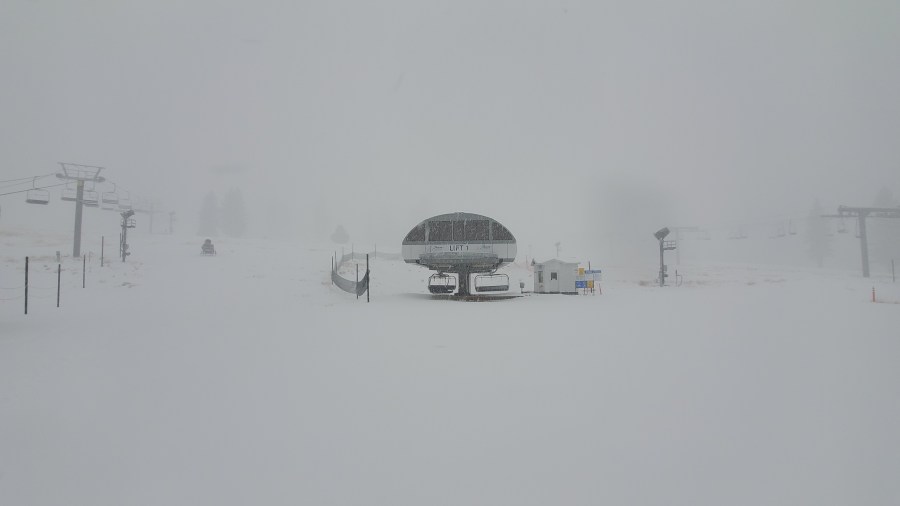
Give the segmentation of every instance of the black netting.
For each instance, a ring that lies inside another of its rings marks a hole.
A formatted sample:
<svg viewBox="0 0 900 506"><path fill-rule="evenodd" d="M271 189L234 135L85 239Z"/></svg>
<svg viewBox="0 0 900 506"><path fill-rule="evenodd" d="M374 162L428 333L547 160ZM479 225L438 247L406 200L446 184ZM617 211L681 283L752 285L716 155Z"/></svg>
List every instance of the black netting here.
<svg viewBox="0 0 900 506"><path fill-rule="evenodd" d="M492 240L497 241L512 241L515 239L510 232L502 225L494 221L493 225Z"/></svg>
<svg viewBox="0 0 900 506"><path fill-rule="evenodd" d="M453 241L465 241L464 234L464 226L465 222L461 220L453 222Z"/></svg>
<svg viewBox="0 0 900 506"><path fill-rule="evenodd" d="M429 224L429 236L428 238L429 242L440 241L452 241L453 227L451 221L431 221Z"/></svg>
<svg viewBox="0 0 900 506"><path fill-rule="evenodd" d="M465 224L465 240L470 241L489 241L489 232L490 222L487 220L468 220Z"/></svg>
<svg viewBox="0 0 900 506"><path fill-rule="evenodd" d="M404 242L425 242L425 225L419 225L410 231L404 240Z"/></svg>

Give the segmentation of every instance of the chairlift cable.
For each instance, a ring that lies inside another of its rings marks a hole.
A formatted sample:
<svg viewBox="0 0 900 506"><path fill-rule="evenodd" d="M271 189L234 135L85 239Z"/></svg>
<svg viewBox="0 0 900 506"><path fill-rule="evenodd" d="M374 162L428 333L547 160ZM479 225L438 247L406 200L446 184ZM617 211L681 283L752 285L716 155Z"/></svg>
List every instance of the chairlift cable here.
<svg viewBox="0 0 900 506"><path fill-rule="evenodd" d="M17 178L5 180L0 180L0 183L4 183L18 181L24 181L38 179L51 176L55 174L56 173L47 173L49 174L44 174L37 176L32 176L21 178Z"/></svg>
<svg viewBox="0 0 900 506"><path fill-rule="evenodd" d="M33 178L29 178L29 180L16 183L8 184L1 186L0 185L0 189L3 189L15 187L24 185L30 182L34 183L35 180L40 179L42 178L40 177L35 177Z"/></svg>
<svg viewBox="0 0 900 506"><path fill-rule="evenodd" d="M66 185L66 183L61 183L57 184L51 185L46 186L30 188L22 190L12 191L13 192L0 193L0 196L2 196L20 193L26 192L39 189L43 189Z"/></svg>

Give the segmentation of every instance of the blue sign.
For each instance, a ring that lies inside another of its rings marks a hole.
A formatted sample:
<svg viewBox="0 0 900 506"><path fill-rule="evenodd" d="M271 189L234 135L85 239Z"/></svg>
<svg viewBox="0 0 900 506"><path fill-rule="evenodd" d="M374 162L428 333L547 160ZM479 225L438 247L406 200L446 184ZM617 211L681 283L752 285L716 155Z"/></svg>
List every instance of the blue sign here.
<svg viewBox="0 0 900 506"><path fill-rule="evenodd" d="M599 270L586 270L585 273L588 274L600 274L601 272L601 270L597 269Z"/></svg>
<svg viewBox="0 0 900 506"><path fill-rule="evenodd" d="M576 288L587 288L587 281L576 281Z"/></svg>

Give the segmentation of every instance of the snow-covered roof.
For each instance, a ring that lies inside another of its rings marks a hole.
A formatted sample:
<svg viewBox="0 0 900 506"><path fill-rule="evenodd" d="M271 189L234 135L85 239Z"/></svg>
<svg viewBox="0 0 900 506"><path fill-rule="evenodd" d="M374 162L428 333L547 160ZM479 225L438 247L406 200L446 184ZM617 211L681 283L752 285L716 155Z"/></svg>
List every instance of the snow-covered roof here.
<svg viewBox="0 0 900 506"><path fill-rule="evenodd" d="M534 266L543 265L547 265L551 264L558 265L577 266L579 262L567 262L562 260L556 259L550 259L543 262L536 262Z"/></svg>

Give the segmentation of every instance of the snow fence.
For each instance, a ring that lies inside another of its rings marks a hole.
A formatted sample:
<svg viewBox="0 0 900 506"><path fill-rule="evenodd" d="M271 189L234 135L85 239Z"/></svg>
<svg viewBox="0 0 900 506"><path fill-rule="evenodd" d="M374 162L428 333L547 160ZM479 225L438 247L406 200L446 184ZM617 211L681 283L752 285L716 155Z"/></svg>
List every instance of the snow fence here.
<svg viewBox="0 0 900 506"><path fill-rule="evenodd" d="M343 255L333 263L333 268L331 274L331 278L334 285L347 292L355 294L358 296L365 294L369 287L370 270L367 269L362 279L358 281L344 278L338 272L343 264L347 261L355 259L360 260L367 260L368 255L362 254L351 253Z"/></svg>

